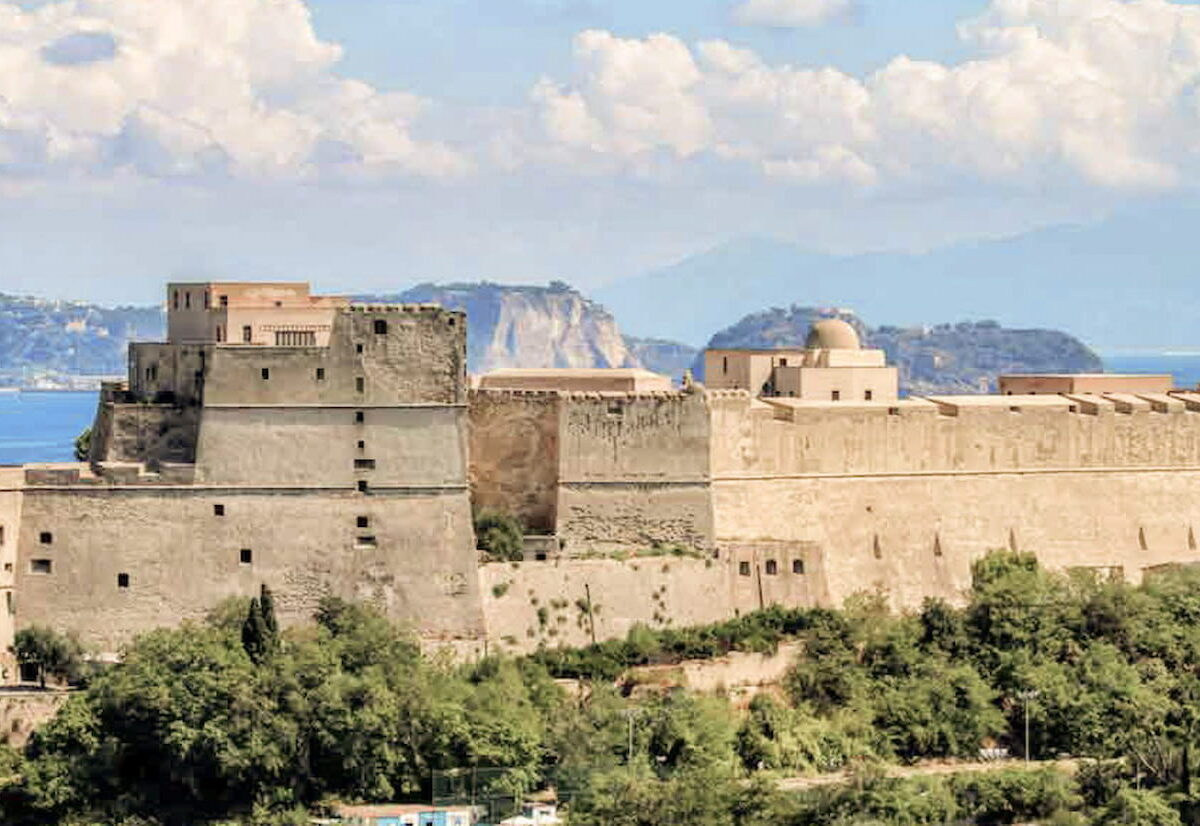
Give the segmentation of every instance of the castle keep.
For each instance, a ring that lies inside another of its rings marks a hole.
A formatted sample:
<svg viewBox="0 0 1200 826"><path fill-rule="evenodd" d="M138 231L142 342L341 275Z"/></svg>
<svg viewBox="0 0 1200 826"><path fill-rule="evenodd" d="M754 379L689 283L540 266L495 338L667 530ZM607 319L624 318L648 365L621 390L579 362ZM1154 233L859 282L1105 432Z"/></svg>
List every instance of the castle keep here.
<svg viewBox="0 0 1200 826"><path fill-rule="evenodd" d="M820 322L804 348L792 351L712 351L707 356L707 387L686 383L681 390L644 371L498 371L467 386L464 316L432 306L371 306L312 296L299 284L171 284L168 289L168 342L131 346L128 382L102 389L88 463L0 469L0 637L35 622L74 631L100 651L115 652L132 634L203 615L222 599L272 585L283 621L301 621L326 593L372 602L434 644L520 649L622 634L637 623L682 625L716 620L769 605L837 604L858 590L879 589L899 608L914 607L927 595L957 599L968 585L972 559L999 547L1033 551L1051 568L1086 568L1135 580L1159 566L1200 561L1195 531L1200 528L1200 396L1138 377L1011 377L1000 396L898 398L895 373L841 321ZM522 563L482 563L473 543L472 508L493 507L520 516L531 537Z"/></svg>

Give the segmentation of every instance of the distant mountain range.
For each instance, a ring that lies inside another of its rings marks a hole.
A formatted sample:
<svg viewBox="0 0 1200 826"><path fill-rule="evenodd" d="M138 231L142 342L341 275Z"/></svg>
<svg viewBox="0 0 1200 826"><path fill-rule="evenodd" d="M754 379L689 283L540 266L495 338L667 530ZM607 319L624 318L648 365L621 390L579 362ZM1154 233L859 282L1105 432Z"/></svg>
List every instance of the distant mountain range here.
<svg viewBox="0 0 1200 826"><path fill-rule="evenodd" d="M611 310L629 334L659 336L697 346L732 320L773 306L849 307L878 324L911 327L936 319L995 320L1009 327L1061 329L1107 349L1195 349L1200 342L1195 320L1200 314L1200 289L1197 285L1195 241L1200 209L1148 208L1087 227L1067 226L1043 229L1010 239L956 245L920 254L894 253L839 256L811 252L790 243L758 238L739 239L670 266L595 289L593 296Z"/></svg>
<svg viewBox="0 0 1200 826"><path fill-rule="evenodd" d="M425 284L394 294L359 295L357 299L377 302L436 303L468 313L468 369L475 374L505 367L644 367L679 379L690 366L700 380L704 371L699 349L673 340L624 336L614 316L603 306L559 281L546 286L510 286L485 283ZM1051 330L1010 330L990 321L903 328L891 326L870 327L851 311L795 305L752 312L711 337L709 347L794 347L803 345L812 320L837 314L856 325L868 345L882 348L900 369L902 386L911 392L978 392L989 388L997 373L1025 371L1087 371L1103 369L1099 359L1085 345L1067 334ZM128 341L161 339L164 334L162 309L152 307L107 309L84 304L49 302L0 296L0 385L28 383L31 376L123 374ZM659 316L668 327L675 312Z"/></svg>
<svg viewBox="0 0 1200 826"><path fill-rule="evenodd" d="M44 300L0 294L0 386L24 384L44 375L115 375L124 373L128 341L160 338L165 334L165 321L162 309L155 307L126 307L108 308L82 303Z"/></svg>

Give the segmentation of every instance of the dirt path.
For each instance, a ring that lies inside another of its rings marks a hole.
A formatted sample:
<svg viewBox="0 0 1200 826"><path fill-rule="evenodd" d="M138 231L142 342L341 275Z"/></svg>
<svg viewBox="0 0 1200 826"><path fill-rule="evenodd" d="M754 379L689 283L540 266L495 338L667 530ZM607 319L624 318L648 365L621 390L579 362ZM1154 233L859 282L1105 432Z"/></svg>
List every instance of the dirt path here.
<svg viewBox="0 0 1200 826"><path fill-rule="evenodd" d="M883 774L889 778L904 778L918 776L939 776L1008 770L1036 770L1049 767L1065 773L1074 774L1078 768L1078 761L1071 759L1049 761L998 760L994 761L961 762L931 761L908 766L887 766ZM848 770L829 774L782 778L777 782L780 789L792 791L801 791L824 786L839 785L852 782L853 776Z"/></svg>

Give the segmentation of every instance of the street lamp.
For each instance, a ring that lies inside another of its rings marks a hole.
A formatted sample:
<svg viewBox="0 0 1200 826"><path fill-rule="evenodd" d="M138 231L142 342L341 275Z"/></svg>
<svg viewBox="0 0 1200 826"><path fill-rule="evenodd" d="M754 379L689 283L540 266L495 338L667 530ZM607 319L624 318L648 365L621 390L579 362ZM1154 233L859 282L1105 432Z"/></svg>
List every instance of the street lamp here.
<svg viewBox="0 0 1200 826"><path fill-rule="evenodd" d="M1019 691L1017 695L1024 703L1024 723L1025 761L1030 763L1030 732L1029 705L1031 701L1037 699L1041 691L1030 689Z"/></svg>

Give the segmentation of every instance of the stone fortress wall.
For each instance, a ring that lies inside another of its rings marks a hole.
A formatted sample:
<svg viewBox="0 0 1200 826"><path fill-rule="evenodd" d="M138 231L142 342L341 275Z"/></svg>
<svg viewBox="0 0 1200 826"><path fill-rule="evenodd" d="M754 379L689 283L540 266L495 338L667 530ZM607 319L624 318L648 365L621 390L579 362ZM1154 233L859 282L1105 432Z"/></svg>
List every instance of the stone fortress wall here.
<svg viewBox="0 0 1200 826"><path fill-rule="evenodd" d="M98 410L90 464L26 469L0 476L0 525L10 499L20 503L8 545L17 553L15 625L45 624L79 633L87 645L111 654L137 632L201 617L227 596L255 594L262 582L273 586L282 621L306 620L324 594L369 601L432 640L479 641L483 632L467 475L465 320L461 314L420 306L354 306L336 310L325 347L232 346L209 342L133 345L128 388L107 388Z"/></svg>
<svg viewBox="0 0 1200 826"><path fill-rule="evenodd" d="M874 387L870 401L831 366L774 365L770 370L824 370L777 396L694 385L670 391L652 383L622 392L603 376L559 373L557 390L505 386L500 377L468 390L463 315L423 306L382 307L320 304L319 345L185 341L133 346L128 386L107 386L99 403L90 463L0 469L0 636L35 622L77 632L98 650L113 653L135 633L202 616L224 598L272 585L283 621L302 622L326 593L369 601L417 629L431 645L516 650L623 635L637 623L662 626L718 621L768 605L835 605L859 590L880 590L897 609L913 608L928 596L961 599L973 560L996 547L1030 550L1051 567L1092 569L1134 581L1158 566L1200 562L1200 394L1150 392L900 398ZM472 510L489 506L519 515L536 540L523 562L479 564L471 523ZM183 329L205 333L232 317L251 325L256 341L275 329L250 309L218 303L223 285L208 285L207 304L194 297ZM295 342L302 309L289 309L282 341ZM847 355L848 369L887 369ZM779 372L757 383L781 387ZM210 305L216 316L191 318Z"/></svg>
<svg viewBox="0 0 1200 826"><path fill-rule="evenodd" d="M604 608L594 617L598 637L623 634L637 622L660 626L716 621L770 605L837 605L856 592L879 590L898 609L914 609L929 595L960 602L970 583L970 563L989 551L1004 548L1034 551L1045 565L1060 569L1083 568L1135 582L1159 566L1200 563L1200 396L1193 393L954 397L832 404L787 398L753 398L748 392L695 390L657 400L691 414L611 420L599 418L623 400L567 392L536 401L557 411L558 437L545 419L539 444L579 437L574 449L586 454L587 486L560 472L556 502L559 536L567 539L561 556L513 565L484 565L482 589L490 637L522 651L556 639L578 645L590 639L590 627L579 623L578 606L589 597ZM644 445L655 445L671 491L685 490L691 513L707 514L679 532L676 509L660 508L645 480ZM495 424L471 460L477 500L497 482L488 445L505 444ZM471 404L490 410L492 422L513 421L512 437L529 432L525 422L495 414L507 405L529 405L530 396L493 394ZM684 546L694 558L624 556L654 546ZM572 503L600 516L583 536L563 504ZM487 478L473 471L482 466L493 467ZM547 622L558 631L548 640Z"/></svg>

